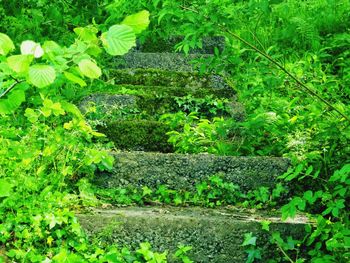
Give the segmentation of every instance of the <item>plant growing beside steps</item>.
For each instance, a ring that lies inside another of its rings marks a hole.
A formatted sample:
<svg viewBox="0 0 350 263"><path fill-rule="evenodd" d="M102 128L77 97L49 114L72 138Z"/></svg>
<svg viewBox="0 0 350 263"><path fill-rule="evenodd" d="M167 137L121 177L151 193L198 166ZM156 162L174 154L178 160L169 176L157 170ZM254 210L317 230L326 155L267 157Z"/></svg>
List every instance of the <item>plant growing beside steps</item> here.
<svg viewBox="0 0 350 263"><path fill-rule="evenodd" d="M76 29L77 38L70 47L62 47L52 41L46 41L43 45L30 40L22 42L18 56L11 53L17 48L6 34L0 33L0 116L0 262L120 262L161 260L165 256L160 253L153 253L150 246L144 242L135 252L115 246L103 246L89 241L73 212L82 199L88 200L87 196L74 194L74 183L79 177L91 174L97 169L104 170L112 167L113 159L106 150L107 146L96 142L96 138L103 136L89 126L76 106L70 103L64 95L65 82L73 83L76 87L86 87L89 82L99 77L102 72L93 59L104 49L112 55L121 55L135 45L136 33L148 26L148 12L144 11L125 19L121 25L114 25L106 32L99 32L95 25ZM186 258L183 249L178 252L179 258Z"/></svg>

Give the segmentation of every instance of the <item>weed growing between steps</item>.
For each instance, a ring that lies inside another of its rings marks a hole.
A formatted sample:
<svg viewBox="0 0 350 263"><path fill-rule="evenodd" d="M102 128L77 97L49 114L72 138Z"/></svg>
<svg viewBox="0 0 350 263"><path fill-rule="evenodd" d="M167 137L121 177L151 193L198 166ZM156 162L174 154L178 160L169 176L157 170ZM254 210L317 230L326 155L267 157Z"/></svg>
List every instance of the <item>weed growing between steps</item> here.
<svg viewBox="0 0 350 263"><path fill-rule="evenodd" d="M81 189L84 195L97 196L103 204L106 202L113 205L138 205L165 204L179 206L198 206L207 207L230 206L237 206L243 208L249 208L260 209L275 208L284 204L287 200L286 196L287 190L281 184L277 184L273 190L266 187L262 187L245 193L241 191L239 186L229 182L225 182L219 174L211 177L207 180L195 185L196 191L190 191L170 189L166 186L162 185L153 190L145 186L141 188L114 188L110 189L94 188L86 181L81 181Z"/></svg>

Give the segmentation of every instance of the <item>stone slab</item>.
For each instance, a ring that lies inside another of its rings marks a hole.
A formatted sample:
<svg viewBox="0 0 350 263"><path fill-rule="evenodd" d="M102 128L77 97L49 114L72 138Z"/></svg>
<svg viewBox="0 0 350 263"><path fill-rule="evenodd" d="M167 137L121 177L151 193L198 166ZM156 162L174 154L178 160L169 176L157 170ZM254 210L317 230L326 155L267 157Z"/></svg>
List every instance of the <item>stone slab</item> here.
<svg viewBox="0 0 350 263"><path fill-rule="evenodd" d="M259 212L244 212L233 209L209 209L194 207L181 208L171 207L129 207L110 210L95 210L91 213L78 215L79 220L90 236L98 238L99 242L129 246L134 249L138 247L140 242L149 242L156 251L169 250L168 262L174 262L172 255L179 245L193 246L188 256L195 262L203 262L225 263L229 262L242 263L246 261L247 255L241 245L244 239L244 234L252 232L257 238L257 246L261 248L263 259L275 257L278 250L276 246L269 244L268 240L269 236L266 231L261 230L261 221L270 221L270 231L280 231L283 237L291 236L295 239L301 238L304 232L304 227L307 221L303 216L287 222L282 222L277 215L270 215Z"/></svg>
<svg viewBox="0 0 350 263"><path fill-rule="evenodd" d="M289 160L284 158L264 157L246 157L224 156L218 156L210 154L197 154L195 155L183 154L147 152L116 152L113 154L116 160L114 170L110 173L96 175L95 182L99 186L108 188L119 187L138 187L147 186L152 189L156 189L161 185L166 185L169 189L195 191L195 185L200 183L206 180L213 175L220 174L225 182L231 182L240 186L242 191L247 191L261 187L259 186L273 187L276 183L276 178L287 170L289 166Z"/></svg>
<svg viewBox="0 0 350 263"><path fill-rule="evenodd" d="M122 57L116 57L114 60L115 65L119 68L148 68L168 70L175 71L194 71L195 69L193 63L190 62L194 60L203 59L208 57L211 55L206 55L190 54L187 56L182 53L152 53L134 52L130 52Z"/></svg>

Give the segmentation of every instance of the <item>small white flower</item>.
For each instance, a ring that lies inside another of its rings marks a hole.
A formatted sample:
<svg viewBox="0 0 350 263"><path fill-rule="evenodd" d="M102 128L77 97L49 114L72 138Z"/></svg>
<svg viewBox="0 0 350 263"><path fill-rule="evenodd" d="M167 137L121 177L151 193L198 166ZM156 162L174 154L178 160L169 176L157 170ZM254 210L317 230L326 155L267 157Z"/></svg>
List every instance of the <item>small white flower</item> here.
<svg viewBox="0 0 350 263"><path fill-rule="evenodd" d="M22 56L23 55L34 55L35 58L39 58L43 56L44 52L40 44L30 40L26 40L21 43L21 47L20 47Z"/></svg>
<svg viewBox="0 0 350 263"><path fill-rule="evenodd" d="M272 123L276 121L277 119L277 114L274 112L266 112L265 114L267 122L270 123Z"/></svg>

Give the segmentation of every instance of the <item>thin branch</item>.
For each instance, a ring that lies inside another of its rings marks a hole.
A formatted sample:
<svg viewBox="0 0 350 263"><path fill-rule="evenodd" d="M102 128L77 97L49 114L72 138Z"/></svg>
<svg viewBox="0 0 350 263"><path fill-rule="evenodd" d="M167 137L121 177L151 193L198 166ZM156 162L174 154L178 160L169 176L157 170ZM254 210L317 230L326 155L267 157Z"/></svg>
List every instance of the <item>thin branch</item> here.
<svg viewBox="0 0 350 263"><path fill-rule="evenodd" d="M280 250L288 261L292 263L295 263L288 255L278 243L276 240L276 243L275 243Z"/></svg>
<svg viewBox="0 0 350 263"><path fill-rule="evenodd" d="M21 83L25 81L24 80L20 80L14 79L16 81L11 85L10 86L10 87L5 90L0 96L0 99L6 95L14 88L15 88L16 85Z"/></svg>

